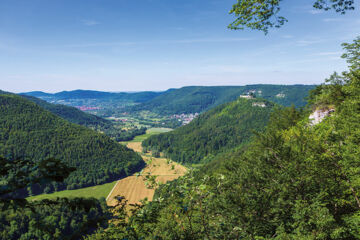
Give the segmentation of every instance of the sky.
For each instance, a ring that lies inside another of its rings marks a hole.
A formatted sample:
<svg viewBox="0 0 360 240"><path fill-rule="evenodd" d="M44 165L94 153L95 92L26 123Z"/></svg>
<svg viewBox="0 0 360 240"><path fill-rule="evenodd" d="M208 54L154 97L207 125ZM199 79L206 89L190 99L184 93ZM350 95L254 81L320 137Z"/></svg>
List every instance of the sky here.
<svg viewBox="0 0 360 240"><path fill-rule="evenodd" d="M237 0L0 0L0 89L12 92L42 91L55 92L66 90L83 89L118 92L151 90L156 91L195 85L207 86L222 85L277 84L320 84L333 72L346 70L346 62L340 58L343 52L341 43L350 42L360 34L360 6L356 5L356 10L343 15L332 12L322 12L311 7L314 0L284 0L281 5L282 9L280 14L289 20L282 28L271 30L266 36L263 32L249 30L241 31L230 30L226 27L236 18L228 12Z"/></svg>

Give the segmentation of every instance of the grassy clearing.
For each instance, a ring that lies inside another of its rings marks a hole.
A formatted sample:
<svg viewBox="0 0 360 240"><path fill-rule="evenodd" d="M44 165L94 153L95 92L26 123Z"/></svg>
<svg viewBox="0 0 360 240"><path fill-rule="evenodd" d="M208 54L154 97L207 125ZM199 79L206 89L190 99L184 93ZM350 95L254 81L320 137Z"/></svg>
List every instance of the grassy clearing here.
<svg viewBox="0 0 360 240"><path fill-rule="evenodd" d="M106 198L116 183L116 181L114 181L114 182L101 185L94 186L80 189L72 190L66 190L49 194L43 194L27 198L27 200L31 201L35 200L52 199L59 197L60 198L66 198L85 197L83 198L89 197L87 198L93 197L99 199L103 197Z"/></svg>
<svg viewBox="0 0 360 240"><path fill-rule="evenodd" d="M173 129L167 128L151 128L146 131L146 134L141 135L137 136L131 141L128 142L141 142L146 139L152 135L168 132L172 130Z"/></svg>

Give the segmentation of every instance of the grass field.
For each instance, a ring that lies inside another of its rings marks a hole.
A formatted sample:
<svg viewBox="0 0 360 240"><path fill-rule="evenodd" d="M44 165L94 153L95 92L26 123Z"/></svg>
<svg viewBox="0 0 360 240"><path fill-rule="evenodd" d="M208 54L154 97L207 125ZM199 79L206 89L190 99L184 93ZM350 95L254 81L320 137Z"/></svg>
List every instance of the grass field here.
<svg viewBox="0 0 360 240"><path fill-rule="evenodd" d="M57 197L61 198L88 197L93 197L99 199L103 197L106 198L116 183L116 181L114 181L114 182L101 185L94 186L86 188L79 189L73 190L67 190L53 193L49 194L44 194L31 197L27 198L27 200L31 201L35 200L52 199L57 198Z"/></svg>
<svg viewBox="0 0 360 240"><path fill-rule="evenodd" d="M146 131L146 134L140 135L135 137L134 140L128 142L141 142L146 139L152 135L158 134L171 131L173 129L167 128L151 128Z"/></svg>

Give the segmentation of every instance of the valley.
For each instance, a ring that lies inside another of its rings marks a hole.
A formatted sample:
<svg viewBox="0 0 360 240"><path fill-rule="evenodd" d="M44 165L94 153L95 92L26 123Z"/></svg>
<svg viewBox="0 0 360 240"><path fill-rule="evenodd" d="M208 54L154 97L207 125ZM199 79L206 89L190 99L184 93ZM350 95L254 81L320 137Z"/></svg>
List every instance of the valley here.
<svg viewBox="0 0 360 240"><path fill-rule="evenodd" d="M143 140L147 139L149 137L154 135L171 131L171 129L161 128L153 128L148 130L146 134L140 135L130 142L122 142L121 144L125 145L129 148L140 154L146 163L147 164L143 170L131 176L123 178L117 181L100 185L73 190L68 190L28 197L27 200L32 201L37 201L47 199L65 198L92 197L97 199L106 198L107 204L110 206L116 205L117 200L113 197L118 196L122 196L126 198L129 204L133 204L138 203L145 198L151 201L155 192L154 188L150 188L146 185L147 181L145 177L150 176L156 177L156 181L159 185L173 180L185 175L187 169L178 163L169 160L165 158L156 158L151 156L151 153L143 153L141 144Z"/></svg>
<svg viewBox="0 0 360 240"><path fill-rule="evenodd" d="M235 86L190 86L158 92L137 92L133 93L121 92L117 93L111 92L104 92L84 90L76 90L51 94L42 92L32 92L22 93L22 95L30 96L39 98L53 104L60 104L74 107L81 109L85 112L101 117L113 123L119 129L131 129L144 127L149 128L155 127L158 128L175 128L190 123L197 115L222 104L236 100L241 95L253 95L273 102L283 106L291 106L292 104L299 108L306 105L305 99L311 89L315 88L315 85L281 85L259 84L257 85Z"/></svg>
<svg viewBox="0 0 360 240"><path fill-rule="evenodd" d="M290 1L276 0L183 1L123 0L91 1L3 0L0 4L0 186L0 240L250 240L360 240L360 71L359 0L322 0Z"/></svg>
<svg viewBox="0 0 360 240"><path fill-rule="evenodd" d="M294 106L285 107L265 99L248 94L242 95L233 101L223 103L197 115L189 123L174 129L164 127L156 128L150 126L139 135L127 141L116 141L92 126L84 126L66 121L67 115L57 109L65 109L65 113L76 113L77 119L92 119L106 126L109 120L101 120L69 107L55 106L9 94L1 94L0 99L2 104L0 109L6 117L0 122L4 133L1 139L0 150L10 152L14 149L12 144L22 140L19 136L33 135L31 145L36 146L34 141L45 143L43 135L52 136L55 146L75 139L66 140L70 136L84 138L84 143L77 145L64 145L64 150L72 154L79 153L78 160L72 163L81 167L77 173L79 185L67 186L68 190L56 189L44 189L45 194L28 197L28 204L38 207L39 221L49 212L48 204L55 204L59 209L45 220L53 224L52 231L59 229L65 234L70 223L72 233L76 234L77 225L96 223L103 224L105 229L88 236L89 239L121 239L135 233L132 239L160 236L165 240L169 235L188 234L195 239L204 239L205 235L219 236L223 240L229 233L236 238L246 235L239 230L233 231L244 219L251 219L250 223L245 227L249 229L266 227L265 231L283 231L271 223L273 210L279 211L278 215L284 218L284 225L289 221L293 224L299 221L307 221L308 216L299 220L291 214L283 213L284 206L288 206L297 212L297 198L305 192L310 195L315 194L323 201L329 201L316 186L322 184L331 190L335 183L327 177L328 171L337 176L342 175L326 163L338 159L325 153L329 144L338 151L348 153L353 143L351 139L346 139L350 145L339 146L328 127L336 125L343 136L356 133L349 133L343 120L346 116L355 127L358 121L347 114L346 108L353 100L350 96L344 112L337 112L336 106L342 106L342 102L335 99L330 100L335 103L333 114L338 114L339 118L328 117L316 126L307 125L313 106L308 104L304 109L298 109ZM323 85L311 93L309 102L318 108L330 102L329 97L337 94L327 95L326 91L335 91L331 85ZM58 225L60 217L65 211L71 211L66 219L68 225ZM307 190L293 186L293 182L303 187L302 179L306 179L312 187ZM342 198L348 198L347 209L356 205L344 189ZM18 148L27 154L32 153L41 154L37 148ZM20 213L15 216L7 215L8 209L0 218L7 219L21 219ZM54 126L73 134L63 134L61 130L52 135L48 133ZM254 208L265 212L266 220L259 220ZM91 186L80 187L84 178L93 180ZM114 179L104 178L112 171L120 173ZM356 163L356 154L351 153L347 155ZM103 156L107 157L107 162L104 166L100 165ZM313 215L312 205L304 207ZM118 157L110 154L113 147L113 153L123 153ZM88 146L89 139L93 139L95 145ZM76 223L72 220L73 216L80 216ZM173 114L185 119L186 114ZM41 121L34 121L35 116L41 116ZM352 180L357 180L356 175L349 174ZM334 191L328 190L332 194L338 194L339 190ZM316 159L325 159L326 165ZM84 157L88 157L88 161L80 161ZM16 175L9 173L10 180ZM328 141L323 141L319 136L325 137ZM346 188L347 183L343 182L342 188ZM200 230L194 233L193 226ZM348 86L344 85L344 90L349 91ZM258 236L267 235L259 231ZM52 187L61 185L50 183ZM326 94L321 95L323 87ZM41 106L50 110L45 112ZM138 164L135 168L129 164ZM29 193L33 193L30 185ZM6 230L3 235L9 234Z"/></svg>

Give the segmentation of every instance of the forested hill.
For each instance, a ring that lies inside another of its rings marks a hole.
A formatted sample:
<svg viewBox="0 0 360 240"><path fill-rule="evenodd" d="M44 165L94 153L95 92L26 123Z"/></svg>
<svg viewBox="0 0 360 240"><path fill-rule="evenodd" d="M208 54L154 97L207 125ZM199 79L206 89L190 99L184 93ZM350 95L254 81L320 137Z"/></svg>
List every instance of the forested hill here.
<svg viewBox="0 0 360 240"><path fill-rule="evenodd" d="M193 163L205 162L210 161L212 157L219 153L235 147L240 147L245 143L249 141L254 131L259 131L263 130L267 123L274 104L262 99L246 99L240 98L233 102L221 105L201 115L190 123L171 132L152 136L143 142L143 147L154 152L164 152L165 155L175 161L188 164Z"/></svg>
<svg viewBox="0 0 360 240"><path fill-rule="evenodd" d="M163 92L154 92L150 91L138 92L121 92L117 93L113 92L106 92L87 90L76 90L72 91L64 91L52 94L39 91L29 92L21 94L41 98L47 100L56 100L79 99L103 99L121 101L146 102L161 94Z"/></svg>
<svg viewBox="0 0 360 240"><path fill-rule="evenodd" d="M149 101L135 106L131 109L136 111L143 110L147 110L164 114L170 114L189 113L202 112L224 103L233 101L239 97L239 95L245 95L251 93L257 96L284 106L290 106L293 104L297 107L306 106L306 101L305 99L308 94L309 90L315 88L315 85L248 85L246 86L215 86L211 87L195 86L184 87L179 89L171 89Z"/></svg>
<svg viewBox="0 0 360 240"><path fill-rule="evenodd" d="M76 124L82 125L88 127L109 127L113 124L108 120L104 119L95 115L89 114L82 111L74 107L58 104L52 104L38 98L30 96L25 95L21 95L24 97L40 106L45 109L62 118Z"/></svg>
<svg viewBox="0 0 360 240"><path fill-rule="evenodd" d="M132 174L144 165L142 158L137 154L131 150L115 142L105 135L96 132L86 128L69 122L53 114L30 101L22 97L14 95L0 94L0 155L10 159L23 158L36 161L53 157L62 161L77 169L65 180L64 184L55 183L45 189L46 192L66 188L71 189L104 183L125 176Z"/></svg>

